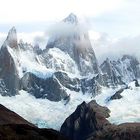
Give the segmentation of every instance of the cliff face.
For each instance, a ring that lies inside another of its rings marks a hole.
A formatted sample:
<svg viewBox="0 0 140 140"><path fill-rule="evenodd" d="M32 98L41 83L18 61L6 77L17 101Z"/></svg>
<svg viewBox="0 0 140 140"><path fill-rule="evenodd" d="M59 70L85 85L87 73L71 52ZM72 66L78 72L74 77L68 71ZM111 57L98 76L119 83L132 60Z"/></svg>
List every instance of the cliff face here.
<svg viewBox="0 0 140 140"><path fill-rule="evenodd" d="M5 107L1 105L0 106L0 139L3 140L36 140L68 140L58 132L54 130L50 129L40 129L35 126L27 121L17 114L11 111Z"/></svg>
<svg viewBox="0 0 140 140"><path fill-rule="evenodd" d="M88 104L84 102L80 105L77 108L73 114L69 116L63 124L60 131L61 131L62 134L68 137L72 140L139 140L140 136L140 123L129 123L118 125L114 125L109 122L106 118L109 117L109 113L110 111L105 107L100 106L94 101L92 101Z"/></svg>
<svg viewBox="0 0 140 140"><path fill-rule="evenodd" d="M67 97L68 96L65 90L61 84L60 84L58 80L55 76L55 75L45 79L38 77L35 75L31 73L27 73L22 77L21 81L21 85L23 85L20 87L24 90L29 91L27 92L33 95L37 98L46 98L52 101L59 101Z"/></svg>
<svg viewBox="0 0 140 140"><path fill-rule="evenodd" d="M14 49L16 51L18 51L18 47L17 43L16 32L14 28L12 28L9 32L6 40L0 50L0 84L1 82L0 87L0 94L4 96L6 95L10 96L18 94L19 84L19 78L17 69L16 64L13 57L11 53L14 50L11 49Z"/></svg>
<svg viewBox="0 0 140 140"><path fill-rule="evenodd" d="M81 105L79 105L73 114L68 117L64 123L61 128L61 133L73 140L86 140L87 137L91 135L95 135L97 131L103 130L105 125L109 125L109 122L104 118L109 117L109 111L106 107L102 107L98 105L95 101L93 101L88 104L87 105L84 101Z"/></svg>

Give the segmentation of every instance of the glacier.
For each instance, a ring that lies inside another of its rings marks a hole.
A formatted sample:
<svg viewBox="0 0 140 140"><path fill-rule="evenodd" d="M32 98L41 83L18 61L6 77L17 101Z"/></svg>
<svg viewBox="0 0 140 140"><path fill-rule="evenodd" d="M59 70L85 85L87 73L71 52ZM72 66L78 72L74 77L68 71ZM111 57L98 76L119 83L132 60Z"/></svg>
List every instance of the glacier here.
<svg viewBox="0 0 140 140"><path fill-rule="evenodd" d="M139 111L140 106L139 101L140 103L140 97L139 95L140 91L140 87L136 87L134 86L134 82L133 82L128 85L132 87L131 88L126 90L122 93L123 98L118 100L108 101L108 100L120 87L116 88L118 89L106 88L104 87L101 94L98 95L94 98L91 96L87 94L83 95L82 93L72 92L70 90L66 91L71 95L71 99L67 105L65 105L65 101L63 100L56 102L49 101L48 99L37 99L33 96L25 91L21 90L19 95L14 96L10 97L4 97L0 95L0 103L13 111L17 113L29 121L41 128L52 128L58 130L59 130L62 124L67 117L74 112L76 108L82 101L86 101L87 103L92 100L95 99L100 105L108 107L111 111L110 116L108 119L111 123L119 124L127 122L140 122L140 109Z"/></svg>

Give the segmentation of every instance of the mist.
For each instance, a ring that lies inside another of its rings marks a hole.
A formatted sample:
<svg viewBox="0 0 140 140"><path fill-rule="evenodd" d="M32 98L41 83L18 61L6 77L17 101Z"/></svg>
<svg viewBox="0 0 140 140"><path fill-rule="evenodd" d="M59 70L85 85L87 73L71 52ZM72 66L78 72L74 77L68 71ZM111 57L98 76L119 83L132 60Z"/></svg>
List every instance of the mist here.
<svg viewBox="0 0 140 140"><path fill-rule="evenodd" d="M50 41L54 41L54 39L58 38L56 37L64 38L62 37L67 37L77 35L75 34L81 35L85 33L87 33L88 29L88 25L83 21L81 22L80 20L79 23L75 24L73 24L61 21L62 22L59 22L52 24L49 26L47 28L44 33L44 35L43 33L40 37L39 35L35 37L34 36L33 43L35 44L39 44L39 46L43 49L45 48L49 40ZM84 41L83 43L85 43Z"/></svg>
<svg viewBox="0 0 140 140"><path fill-rule="evenodd" d="M96 56L98 59L99 63L102 63L106 58L110 58L111 60L115 60L122 57L122 55L128 54L126 55L132 55L136 57L140 60L140 54L139 50L140 46L140 35L132 37L130 36L122 38L112 38L106 33L101 33L99 38L95 40L93 38L91 41L93 48L95 52Z"/></svg>
<svg viewBox="0 0 140 140"><path fill-rule="evenodd" d="M48 26L45 32L33 32L29 33L21 32L18 33L18 30L17 33L18 41L23 40L23 42L32 44L33 45L39 44L39 45L41 49L45 49L48 41L50 38L54 36L54 37L61 36L61 37L66 36L72 35L75 33L81 34L86 32L86 34L88 30L92 32L94 32L94 34L89 34L89 36L92 46L94 50L99 63L100 65L107 57L111 59L111 60L115 60L122 57L122 55L128 54L129 55L133 55L140 59L140 54L139 50L140 44L140 35L134 36L129 36L121 38L113 38L107 33L96 32L92 30L90 30L90 26L84 22L78 24L78 26L74 25L75 24L70 24L63 22L58 22L60 23L55 23ZM0 47L1 47L5 40L7 35L6 33L0 33ZM84 45L84 40L83 42L81 41Z"/></svg>

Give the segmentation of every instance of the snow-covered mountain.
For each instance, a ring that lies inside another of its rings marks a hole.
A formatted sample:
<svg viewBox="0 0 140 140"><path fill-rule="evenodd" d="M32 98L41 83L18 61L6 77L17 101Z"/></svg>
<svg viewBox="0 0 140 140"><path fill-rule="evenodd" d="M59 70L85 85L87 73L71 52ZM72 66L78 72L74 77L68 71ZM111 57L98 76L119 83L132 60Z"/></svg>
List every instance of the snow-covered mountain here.
<svg viewBox="0 0 140 140"><path fill-rule="evenodd" d="M124 84L124 83L128 84L129 82L135 80L133 79L137 79L140 78L140 65L138 59L133 56L127 55L123 55L120 59L116 61L112 61L107 58L101 65L100 67L103 73L106 73L107 77L108 83L113 86L120 84Z"/></svg>
<svg viewBox="0 0 140 140"><path fill-rule="evenodd" d="M97 74L100 72L99 69L98 64L93 48L92 48L90 40L89 41L88 31L86 31L81 27L77 17L73 14L70 14L69 16L62 21L65 26L65 30L69 32L67 33L60 33L58 37L58 34L51 36L46 47L46 50L50 50L52 48L57 48L59 49L70 56L74 61L76 64L78 68L79 73L84 76L87 76L91 74ZM70 28L70 32L69 30Z"/></svg>
<svg viewBox="0 0 140 140"><path fill-rule="evenodd" d="M29 44L25 43L21 41L18 43L17 39L16 30L14 27L9 31L7 38L2 47L0 51L1 65L1 72L0 76L1 80L1 94L4 95L9 95L9 96L18 94L19 90L23 89L27 91L33 95L38 98L46 98L53 101L60 101L61 99L65 99L68 95L66 91L67 89L74 90L78 92L81 91L85 94L87 92L94 96L99 92L100 86L99 82L101 79L99 68L95 55L89 40L87 32L82 32L78 25L78 20L76 16L71 13L68 17L63 20L64 24L69 24L74 30L69 34L57 37L50 37L50 39L55 38L53 42L49 41L49 42L45 50L41 50L38 46L33 46ZM57 72L61 73L58 76ZM67 80L67 83L62 82ZM13 81L11 85L11 80Z"/></svg>
<svg viewBox="0 0 140 140"><path fill-rule="evenodd" d="M124 84L129 82L140 77L140 69L138 60L132 56L124 55L121 59L116 61L106 60L99 66L92 46L89 39L87 31L82 29L79 21L76 15L72 14L60 22L66 25L66 32L70 27L71 31L66 33L53 34L50 38L46 47L46 49L42 50L37 45L33 46L27 43L21 42L23 41L18 42L17 39L16 29L14 27L10 30L6 39L0 51L0 58L1 62L0 67L0 76L1 82L0 86L1 94L10 96L18 94L19 91L23 89L38 98L46 98L52 101L58 101L69 98L69 95L67 94L67 90L73 90L77 92L81 91L84 94L89 94L94 96L100 93L102 86L115 86Z"/></svg>
<svg viewBox="0 0 140 140"><path fill-rule="evenodd" d="M107 98L104 97L104 88L106 92L111 91L111 95L116 89L111 88L112 86L116 88L123 85L127 86L126 85L136 79L140 78L140 68L139 61L134 56L126 55L122 56L119 60L114 61L107 59L99 66L97 58L89 39L87 30L81 28L80 23L78 19L75 14L70 14L68 17L61 21L65 27L66 33L63 31L59 33L53 34L50 38L44 50L41 50L38 45L34 46L30 44L26 43L22 41L18 42L17 39L16 29L14 27L10 30L6 39L0 50L0 94L8 99L8 104L3 99L4 97L0 97L3 101L3 104L6 105L12 109L11 105L13 101L17 101L26 100L20 104L25 106L30 100L36 102L33 104L32 102L27 105L31 106L35 109L35 105L39 105L41 109L45 107L44 112L48 114L48 110L50 111L50 116L54 115L53 109L58 110L56 117L57 117L58 113L63 119L58 118L61 124L62 124L65 118L73 112L77 105L81 103L84 100L89 102L92 98L105 102ZM30 118L26 112L22 112L15 106L12 108L30 121L40 123L39 116L41 119L44 117L44 113L35 114L34 119ZM49 127L55 124L55 122L50 121ZM61 111L65 112L64 116L59 114ZM45 111L47 104L49 108ZM58 128L61 126L54 126L54 128ZM105 96L109 98L109 94ZM97 97L101 97L99 100ZM65 107L66 104L68 108ZM28 99L24 99L27 97Z"/></svg>

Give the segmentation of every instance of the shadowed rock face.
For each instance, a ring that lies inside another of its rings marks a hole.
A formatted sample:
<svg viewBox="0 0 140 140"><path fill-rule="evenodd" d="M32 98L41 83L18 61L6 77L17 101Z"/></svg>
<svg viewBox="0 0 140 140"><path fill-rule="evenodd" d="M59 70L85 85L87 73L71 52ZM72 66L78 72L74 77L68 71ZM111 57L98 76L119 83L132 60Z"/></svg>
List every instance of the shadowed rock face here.
<svg viewBox="0 0 140 140"><path fill-rule="evenodd" d="M115 94L111 96L110 100L121 99L122 97L121 93L125 90L123 89L119 89L121 90L118 90Z"/></svg>
<svg viewBox="0 0 140 140"><path fill-rule="evenodd" d="M76 78L70 78L67 73L61 72L59 71L54 73L55 76L63 86L73 91L79 92L81 87L80 83L80 79Z"/></svg>
<svg viewBox="0 0 140 140"><path fill-rule="evenodd" d="M104 85L101 80L100 76L98 75L93 77L87 78L85 78L81 79L81 92L82 90L83 94L89 93L93 96L90 97L93 97L100 93L101 91L101 85Z"/></svg>
<svg viewBox="0 0 140 140"><path fill-rule="evenodd" d="M31 73L26 73L21 80L21 89L23 89L27 91L33 95L37 98L46 98L52 101L60 101L62 99L66 98L67 94L65 90L61 85L58 80L55 76L50 77L45 79L38 77L35 75Z"/></svg>
<svg viewBox="0 0 140 140"><path fill-rule="evenodd" d="M72 140L139 140L140 138L140 123L127 123L119 125L114 125L109 122L106 118L109 117L109 113L110 111L105 107L100 106L94 101L92 101L88 104L84 102L80 105L77 108L73 114L69 116L63 124L60 131L61 131L62 134L68 137Z"/></svg>
<svg viewBox="0 0 140 140"><path fill-rule="evenodd" d="M6 95L10 95L8 96L15 95L17 94L16 86L18 90L18 77L16 67L13 59L8 50L6 46L2 46L1 50L0 51L0 62L2 62L0 66L0 77L2 85L1 83L0 85L1 91L1 95L5 96Z"/></svg>
<svg viewBox="0 0 140 140"><path fill-rule="evenodd" d="M17 36L16 30L14 26L8 33L8 35L5 42L4 41L4 45L8 46L12 48L18 49Z"/></svg>
<svg viewBox="0 0 140 140"><path fill-rule="evenodd" d="M123 96L121 94L124 90L132 88L127 85L126 85L120 89L119 90L115 92L115 94L111 96L109 100L121 99Z"/></svg>
<svg viewBox="0 0 140 140"><path fill-rule="evenodd" d="M24 119L15 113L4 107L5 106L0 105L0 139L3 140L68 140L58 132L54 130L50 129L40 129L35 126Z"/></svg>
<svg viewBox="0 0 140 140"><path fill-rule="evenodd" d="M118 72L117 69L116 70L112 62L107 58L101 65L100 67L103 73L105 73L107 76L107 82L108 86L114 86L120 84L124 83L122 81L122 77L121 73Z"/></svg>
<svg viewBox="0 0 140 140"><path fill-rule="evenodd" d="M60 132L61 130L61 133L73 140L86 140L86 136L87 137L92 134L95 134L99 129L99 131L103 129L104 126L108 124L109 126L109 122L104 118L109 117L109 111L106 107L102 107L98 105L97 104L95 101L93 101L88 104L87 105L84 101L81 105L79 105L74 113L68 117L62 126Z"/></svg>
<svg viewBox="0 0 140 140"><path fill-rule="evenodd" d="M15 65L14 59L11 54L9 50L12 49L17 49L17 43L16 32L13 27L9 32L9 33L5 42L3 45L0 50L0 84L1 82L0 87L0 94L4 96L6 95L11 96L18 94L19 84L19 78L18 73L16 67L16 63Z"/></svg>
<svg viewBox="0 0 140 140"><path fill-rule="evenodd" d="M140 87L140 85L137 79L134 79L135 83L136 88L137 87Z"/></svg>
<svg viewBox="0 0 140 140"><path fill-rule="evenodd" d="M78 92L81 90L83 93L84 94L88 92L93 98L95 96L100 92L101 88L97 81L99 79L96 77L94 77L90 79L84 78L85 79L74 78L70 78L67 73L62 72L58 71L59 72L55 72L51 77L46 78L42 78L37 76L32 73L28 72L21 78L21 89L22 89L30 93L36 97L37 98L46 98L52 101L59 101L63 99L66 99L68 96L66 92L66 89L68 89L72 91Z"/></svg>
<svg viewBox="0 0 140 140"><path fill-rule="evenodd" d="M120 84L124 84L125 82L127 83L133 81L135 79L139 78L140 76L140 68L139 61L133 56L128 55L124 55L122 58L116 61L112 61L107 58L101 65L100 67L103 73L105 73L107 76L107 81L108 85L114 86Z"/></svg>

